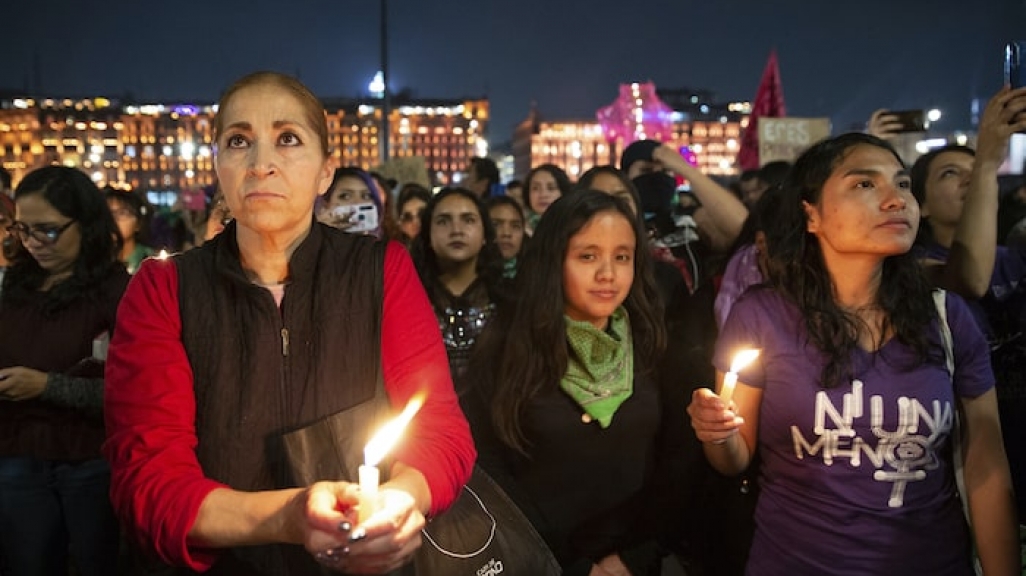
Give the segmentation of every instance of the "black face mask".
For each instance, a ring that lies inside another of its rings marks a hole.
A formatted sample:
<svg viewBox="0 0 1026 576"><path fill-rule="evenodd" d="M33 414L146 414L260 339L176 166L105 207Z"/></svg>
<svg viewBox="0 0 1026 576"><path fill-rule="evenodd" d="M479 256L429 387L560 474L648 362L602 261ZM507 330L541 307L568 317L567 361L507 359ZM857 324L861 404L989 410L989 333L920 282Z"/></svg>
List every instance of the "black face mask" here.
<svg viewBox="0 0 1026 576"><path fill-rule="evenodd" d="M637 176L632 181L637 189L642 204L641 209L647 214L661 214L670 212L674 193L676 189L676 180L665 172L652 172Z"/></svg>

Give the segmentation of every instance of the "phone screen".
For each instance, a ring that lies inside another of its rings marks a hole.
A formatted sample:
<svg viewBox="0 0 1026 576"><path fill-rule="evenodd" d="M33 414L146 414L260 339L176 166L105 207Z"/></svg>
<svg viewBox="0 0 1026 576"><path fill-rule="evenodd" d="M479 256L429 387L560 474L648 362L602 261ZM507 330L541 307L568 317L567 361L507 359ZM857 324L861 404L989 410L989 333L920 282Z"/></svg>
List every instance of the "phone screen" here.
<svg viewBox="0 0 1026 576"><path fill-rule="evenodd" d="M888 111L887 115L895 116L897 120L901 125L897 132L903 133L910 132L925 132L929 125L927 121L925 111L921 110Z"/></svg>
<svg viewBox="0 0 1026 576"><path fill-rule="evenodd" d="M1005 82L1010 85L1013 89L1026 86L1026 69L1021 60L1022 54L1026 45L1026 41L1014 41L1008 43L1005 48L1004 66Z"/></svg>

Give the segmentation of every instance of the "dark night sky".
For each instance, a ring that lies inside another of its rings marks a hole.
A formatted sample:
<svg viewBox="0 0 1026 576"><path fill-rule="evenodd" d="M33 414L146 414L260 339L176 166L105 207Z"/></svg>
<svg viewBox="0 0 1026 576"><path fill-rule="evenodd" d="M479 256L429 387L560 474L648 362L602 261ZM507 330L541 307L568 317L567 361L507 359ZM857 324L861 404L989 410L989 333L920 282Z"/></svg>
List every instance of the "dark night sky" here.
<svg viewBox="0 0 1026 576"><path fill-rule="evenodd" d="M945 114L937 129L969 128L969 99L990 96L1000 86L1002 49L1007 39L1026 39L1026 0L637 0L613 2L609 0L389 0L391 88L411 87L419 97L489 96L492 108L491 141L506 141L535 100L544 118L594 117L594 110L614 100L621 82L652 80L660 87L710 88L722 99L752 99L770 47L777 47L788 113L793 116L830 116L837 132L864 121L875 108L941 107ZM379 66L379 3L336 0L183 0L159 2L103 0L87 3L74 0L5 1L0 57L0 89L33 87L35 57L43 90L47 95L133 94L144 101L213 100L232 79L255 69L274 69L298 75L320 96L357 96Z"/></svg>

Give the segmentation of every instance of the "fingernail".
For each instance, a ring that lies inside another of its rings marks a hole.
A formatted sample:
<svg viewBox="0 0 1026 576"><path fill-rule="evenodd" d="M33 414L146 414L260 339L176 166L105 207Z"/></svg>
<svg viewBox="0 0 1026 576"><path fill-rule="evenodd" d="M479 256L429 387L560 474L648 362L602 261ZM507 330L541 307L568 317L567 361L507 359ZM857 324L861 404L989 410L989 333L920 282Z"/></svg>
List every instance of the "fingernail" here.
<svg viewBox="0 0 1026 576"><path fill-rule="evenodd" d="M346 521L343 521L339 523L338 527L339 531L345 532L349 532L352 528L352 526L350 522Z"/></svg>
<svg viewBox="0 0 1026 576"><path fill-rule="evenodd" d="M364 539L366 536L366 530L362 528L358 528L352 532L349 538L350 542L357 542Z"/></svg>

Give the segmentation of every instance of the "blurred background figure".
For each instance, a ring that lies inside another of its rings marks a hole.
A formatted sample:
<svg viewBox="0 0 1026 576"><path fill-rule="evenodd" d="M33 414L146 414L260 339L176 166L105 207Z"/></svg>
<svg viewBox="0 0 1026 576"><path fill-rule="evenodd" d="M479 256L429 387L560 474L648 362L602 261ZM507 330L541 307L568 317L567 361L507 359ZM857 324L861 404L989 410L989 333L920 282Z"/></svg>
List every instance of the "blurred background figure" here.
<svg viewBox="0 0 1026 576"><path fill-rule="evenodd" d="M508 196L496 196L489 199L487 204L489 217L496 233L496 242L503 259L503 277L508 279L516 276L518 257L522 254L527 237L525 233L525 216L519 202Z"/></svg>
<svg viewBox="0 0 1026 576"><path fill-rule="evenodd" d="M398 227L401 235L398 239L408 246L419 233L422 225L422 215L426 206L431 199L431 192L418 184L410 183L403 186L399 194L396 204L396 212L398 216Z"/></svg>
<svg viewBox="0 0 1026 576"><path fill-rule="evenodd" d="M524 195L527 220L526 233L531 236L539 220L551 204L560 197L569 193L571 189L571 182L565 171L561 168L553 164L543 164L533 168L526 177L524 183Z"/></svg>
<svg viewBox="0 0 1026 576"><path fill-rule="evenodd" d="M505 188L505 195L511 198L518 203L523 210L524 202L524 195L523 197L524 186L522 180L514 179L506 183Z"/></svg>
<svg viewBox="0 0 1026 576"><path fill-rule="evenodd" d="M224 229L232 219L231 211L226 202L222 191L218 188L215 192L208 206L207 215L204 221L202 242L197 243L200 245L211 240L223 231Z"/></svg>
<svg viewBox="0 0 1026 576"><path fill-rule="evenodd" d="M0 166L0 195L11 197L13 196L12 183L12 177L10 172L6 169Z"/></svg>
<svg viewBox="0 0 1026 576"><path fill-rule="evenodd" d="M393 200L393 195L398 184L396 179L387 177L381 173L376 171L368 172L377 186L382 206L382 213L388 214Z"/></svg>
<svg viewBox="0 0 1026 576"><path fill-rule="evenodd" d="M0 290L2 290L2 285L3 277L6 271L14 257L15 252L20 248L20 243L15 236L10 233L8 229L14 222L16 208L13 200L5 194L0 194Z"/></svg>
<svg viewBox="0 0 1026 576"><path fill-rule="evenodd" d="M137 194L131 191L122 191L111 188L106 188L104 193L108 206L122 236L123 244L119 258L126 266L129 274L134 274L143 260L154 254L155 250L149 243L149 221L152 214L151 207Z"/></svg>
<svg viewBox="0 0 1026 576"><path fill-rule="evenodd" d="M107 343L114 327L116 310L129 278L118 258L121 246L120 235L103 195L87 175L70 167L51 166L29 173L16 188L17 221L10 226L11 233L23 246L4 275L0 306L0 552L9 570L4 576L67 576L70 562L80 576L114 575L119 548L118 527L108 498L110 479L109 467L99 453L104 437L102 406L104 389L103 370Z"/></svg>
<svg viewBox="0 0 1026 576"><path fill-rule="evenodd" d="M500 176L498 167L495 161L490 158L484 157L472 157L470 161L468 172L466 177L461 184L465 188L473 192L480 198L486 198L492 195L492 190L500 184Z"/></svg>

